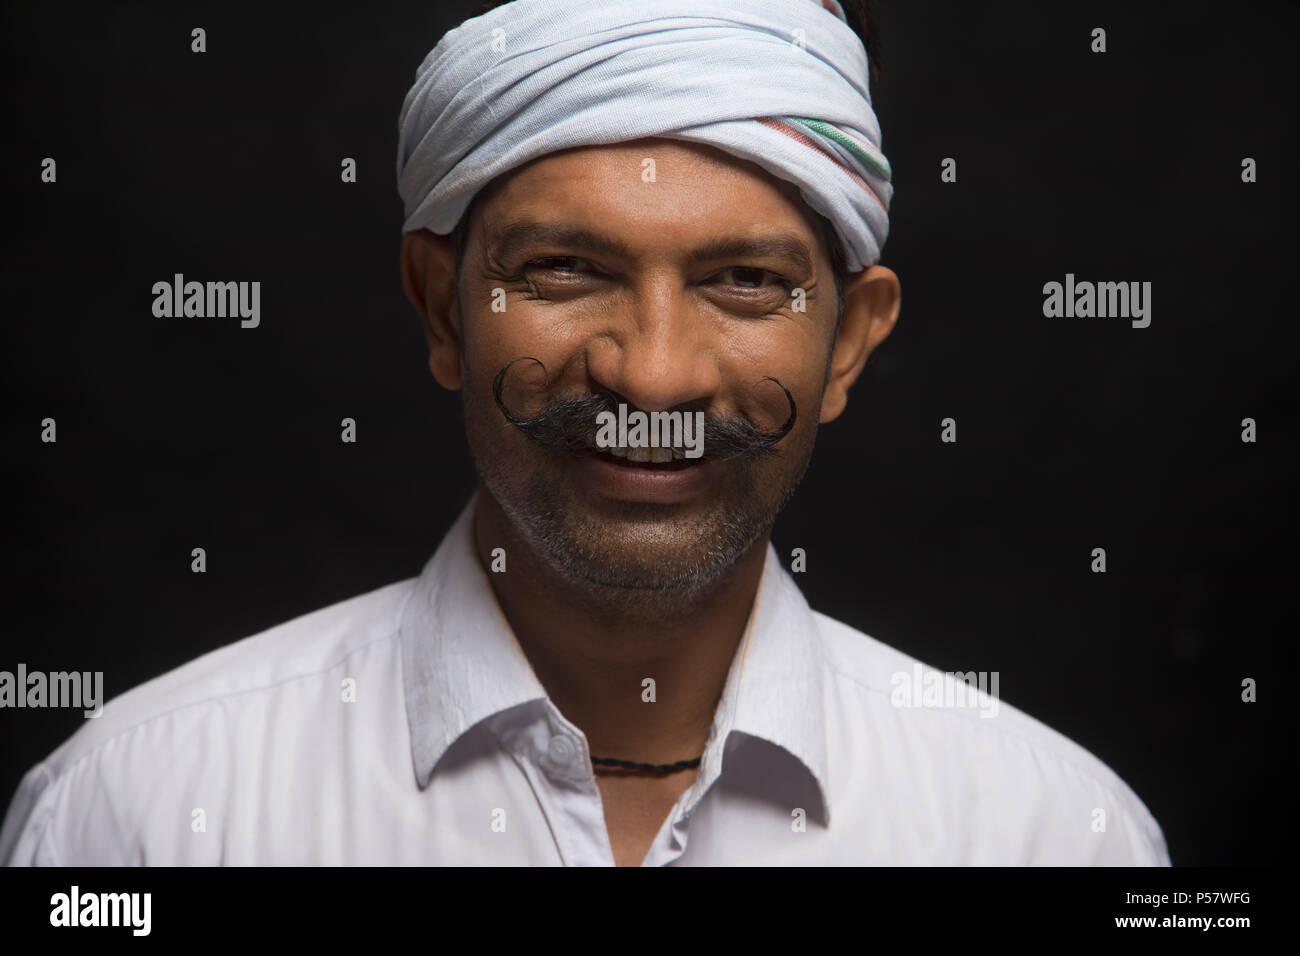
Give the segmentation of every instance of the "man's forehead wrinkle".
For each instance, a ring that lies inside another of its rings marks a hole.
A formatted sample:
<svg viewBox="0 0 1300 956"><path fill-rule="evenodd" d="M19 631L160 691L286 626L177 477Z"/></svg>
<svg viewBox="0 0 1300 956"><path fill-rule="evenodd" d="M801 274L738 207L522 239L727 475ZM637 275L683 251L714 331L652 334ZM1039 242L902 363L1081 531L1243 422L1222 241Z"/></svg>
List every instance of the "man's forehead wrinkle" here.
<svg viewBox="0 0 1300 956"><path fill-rule="evenodd" d="M623 187L631 179L641 184L645 159L654 162L654 185L711 186L759 184L775 190L787 199L801 201L797 187L753 162L708 145L666 139L639 141L642 146L629 148L629 142L570 148L536 158L506 174L498 184L530 191L542 182L573 183L578 180L609 181Z"/></svg>

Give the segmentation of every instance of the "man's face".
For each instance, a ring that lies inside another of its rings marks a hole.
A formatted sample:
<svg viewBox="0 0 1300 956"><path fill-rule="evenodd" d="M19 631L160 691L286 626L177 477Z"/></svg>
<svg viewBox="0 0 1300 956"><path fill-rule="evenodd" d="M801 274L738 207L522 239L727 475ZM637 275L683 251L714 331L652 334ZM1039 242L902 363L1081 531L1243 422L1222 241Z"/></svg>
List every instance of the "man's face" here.
<svg viewBox="0 0 1300 956"><path fill-rule="evenodd" d="M760 537L798 484L811 456L836 322L836 297L830 262L818 227L792 186L720 151L661 139L555 153L511 172L479 197L460 272L457 324L463 348L460 373L468 441L483 484L531 548L570 580L607 588L693 593L708 586ZM493 379L505 365L527 355L507 371L502 402L516 415L533 415L553 398L605 393L632 410L689 412L750 421L764 431L779 430L791 409L775 378L789 389L798 410L795 425L767 456L714 460L706 440L702 458L640 464L608 454L581 453L538 444L506 420L493 397ZM805 291L799 311L794 288Z"/></svg>

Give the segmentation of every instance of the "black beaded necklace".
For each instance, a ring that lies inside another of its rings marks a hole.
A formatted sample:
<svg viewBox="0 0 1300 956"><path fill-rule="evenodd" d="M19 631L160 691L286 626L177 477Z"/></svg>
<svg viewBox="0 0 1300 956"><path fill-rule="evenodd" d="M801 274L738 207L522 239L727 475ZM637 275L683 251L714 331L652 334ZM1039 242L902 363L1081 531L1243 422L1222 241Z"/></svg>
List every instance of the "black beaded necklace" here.
<svg viewBox="0 0 1300 956"><path fill-rule="evenodd" d="M699 767L702 757L665 764L658 765L628 761L614 758L602 758L594 756L590 758L595 772L601 772L600 768L605 767L628 771L658 774L666 774Z"/></svg>

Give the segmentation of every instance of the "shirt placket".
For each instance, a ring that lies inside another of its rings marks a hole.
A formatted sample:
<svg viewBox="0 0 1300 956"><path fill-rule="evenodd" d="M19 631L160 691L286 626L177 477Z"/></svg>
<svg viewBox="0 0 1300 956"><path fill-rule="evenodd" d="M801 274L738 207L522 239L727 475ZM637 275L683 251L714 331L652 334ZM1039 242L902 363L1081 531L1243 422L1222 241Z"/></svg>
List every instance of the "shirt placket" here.
<svg viewBox="0 0 1300 956"><path fill-rule="evenodd" d="M591 768L585 735L548 702L533 710L533 719L500 728L497 733L502 745L512 754L527 777L549 826L562 862L569 866L614 866L614 860L606 829L601 798Z"/></svg>

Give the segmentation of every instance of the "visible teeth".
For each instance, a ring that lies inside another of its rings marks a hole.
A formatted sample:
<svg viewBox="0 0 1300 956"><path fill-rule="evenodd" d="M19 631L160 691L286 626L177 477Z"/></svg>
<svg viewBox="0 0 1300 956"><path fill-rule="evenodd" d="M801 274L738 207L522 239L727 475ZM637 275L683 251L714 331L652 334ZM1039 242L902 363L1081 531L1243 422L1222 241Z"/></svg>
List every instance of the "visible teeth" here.
<svg viewBox="0 0 1300 956"><path fill-rule="evenodd" d="M668 463L675 460L683 460L687 458L685 449L680 447L624 446L612 446L602 449L616 457L639 463Z"/></svg>

